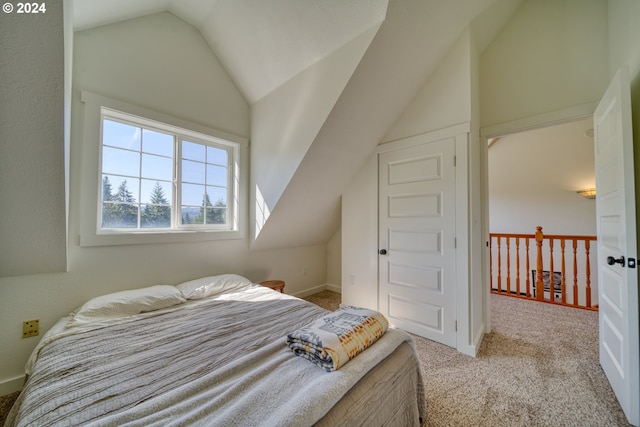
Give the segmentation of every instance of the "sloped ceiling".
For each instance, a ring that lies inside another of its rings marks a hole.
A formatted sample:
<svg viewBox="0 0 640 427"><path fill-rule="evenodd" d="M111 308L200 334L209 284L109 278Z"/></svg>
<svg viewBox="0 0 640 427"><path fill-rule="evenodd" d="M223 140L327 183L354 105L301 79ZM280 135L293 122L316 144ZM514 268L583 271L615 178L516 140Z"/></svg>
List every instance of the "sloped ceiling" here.
<svg viewBox="0 0 640 427"><path fill-rule="evenodd" d="M201 33L249 103L255 102L309 66L332 52L370 27L384 19L387 0L232 0L74 0L74 30L80 30L162 11L168 11L199 29Z"/></svg>

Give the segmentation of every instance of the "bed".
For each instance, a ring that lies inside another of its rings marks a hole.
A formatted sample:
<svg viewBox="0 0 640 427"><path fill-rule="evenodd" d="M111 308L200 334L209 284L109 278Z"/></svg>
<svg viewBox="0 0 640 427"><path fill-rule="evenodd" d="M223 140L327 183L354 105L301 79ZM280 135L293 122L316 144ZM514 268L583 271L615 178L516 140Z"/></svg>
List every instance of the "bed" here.
<svg viewBox="0 0 640 427"><path fill-rule="evenodd" d="M40 341L26 365L27 381L4 426L43 425L145 426L186 425L298 426L381 425L419 425L425 414L425 400L419 365L410 335L392 327L366 349L335 370L328 372L308 360L296 356L286 344L285 336L331 313L313 304L278 292L236 275L221 275L191 281L177 286L160 286L122 292L93 299L57 323Z"/></svg>

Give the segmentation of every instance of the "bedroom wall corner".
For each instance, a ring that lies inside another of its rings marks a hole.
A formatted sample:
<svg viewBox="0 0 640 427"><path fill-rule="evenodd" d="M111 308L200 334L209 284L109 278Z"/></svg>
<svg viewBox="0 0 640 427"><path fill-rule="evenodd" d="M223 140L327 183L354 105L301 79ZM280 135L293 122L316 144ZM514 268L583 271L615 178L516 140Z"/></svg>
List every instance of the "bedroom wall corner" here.
<svg viewBox="0 0 640 427"><path fill-rule="evenodd" d="M342 231L340 227L328 242L326 246L327 272L326 276L327 278L327 289L337 292L341 292L342 284L342 279L341 275L342 269L342 250L341 246L342 238Z"/></svg>
<svg viewBox="0 0 640 427"><path fill-rule="evenodd" d="M372 153L343 193L342 198L341 264L342 300L342 305L355 305L378 310L378 293L377 238L378 234L377 223L378 214L377 153Z"/></svg>

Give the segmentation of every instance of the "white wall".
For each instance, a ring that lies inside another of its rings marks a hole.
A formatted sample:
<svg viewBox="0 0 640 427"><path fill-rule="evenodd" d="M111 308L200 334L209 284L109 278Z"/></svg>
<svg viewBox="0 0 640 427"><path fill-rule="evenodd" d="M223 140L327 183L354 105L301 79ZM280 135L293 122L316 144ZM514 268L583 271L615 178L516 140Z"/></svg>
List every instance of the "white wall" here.
<svg viewBox="0 0 640 427"><path fill-rule="evenodd" d="M638 43L640 39L640 2L633 0L610 0L609 5L609 77L612 79L619 67L627 67L630 76L634 137L634 159L636 172L635 176L637 225L638 238L640 242L640 201L640 155L640 47Z"/></svg>
<svg viewBox="0 0 640 427"><path fill-rule="evenodd" d="M60 272L66 269L66 216L64 192L59 191L64 188L64 54L62 2L51 2L46 14L28 15L1 13L0 18L0 145L0 237L0 277L13 276L32 273Z"/></svg>
<svg viewBox="0 0 640 427"><path fill-rule="evenodd" d="M79 246L80 218L89 209L79 195L82 169L97 169L97 163L81 164L83 145L83 110L78 91L84 89L205 126L245 137L249 135L249 108L206 43L194 28L167 12L75 33L72 121L69 268L67 272L47 274L24 274L19 276L0 278L0 319L4 326L0 332L0 395L22 387L24 364L39 338L21 339L22 320L40 318L41 335L62 317L91 297L120 290L160 284L174 284L202 276L231 272L242 274L255 281L270 279L286 280L286 293L304 295L308 290L326 284L326 245L320 245L265 251L249 251L248 238L234 240L189 242L169 244L83 247ZM37 165L54 166L63 155L62 132L62 102L58 116L41 121L44 127L49 121L60 125L60 141L49 154L49 139L39 139L34 148L42 147ZM37 49L25 49L22 53L31 66L47 69L49 58ZM23 227L19 237L14 237L6 243L19 245L21 240L28 240L36 245L48 237L46 232L41 236L28 227ZM51 195L60 201L64 211L65 183L61 180L52 184ZM29 204L41 189L24 186L17 200ZM21 128L15 139L29 138L35 125L31 123L29 127ZM64 251L64 213L61 223L60 250ZM55 103L57 96L44 92L44 103ZM62 13L56 14L53 6L46 16L62 21ZM52 49L63 42L61 32ZM59 83L44 81L48 84L62 86L62 72ZM48 40L35 39L46 47Z"/></svg>
<svg viewBox="0 0 640 427"><path fill-rule="evenodd" d="M469 35L466 31L464 36L459 39L449 52L446 57L419 90L414 98L394 125L381 142L388 142L443 128L452 125L469 122L471 118L471 92L469 42Z"/></svg>
<svg viewBox="0 0 640 427"><path fill-rule="evenodd" d="M342 237L341 228L330 239L326 246L326 255L327 269L326 280L329 290L341 292L342 282L342 261L341 257Z"/></svg>
<svg viewBox="0 0 640 427"><path fill-rule="evenodd" d="M608 41L607 2L602 0L526 0L512 18L481 55L480 62L481 87L480 94L481 127L494 126L582 105L597 103L608 84Z"/></svg>

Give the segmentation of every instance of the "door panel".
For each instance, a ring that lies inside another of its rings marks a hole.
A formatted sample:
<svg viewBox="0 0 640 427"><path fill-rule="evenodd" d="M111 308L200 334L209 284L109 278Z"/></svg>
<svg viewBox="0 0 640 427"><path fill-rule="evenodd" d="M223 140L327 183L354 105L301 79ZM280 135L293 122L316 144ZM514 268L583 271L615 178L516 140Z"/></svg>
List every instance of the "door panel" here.
<svg viewBox="0 0 640 427"><path fill-rule="evenodd" d="M599 279L599 301L600 363L630 423L637 426L640 421L640 378L638 307L638 279L635 261L637 255L632 125L629 80L622 69L614 78L594 114L596 183L597 191L596 205L598 245ZM621 256L625 257L626 263L608 263L608 256L618 260ZM633 264L628 262L631 257Z"/></svg>

